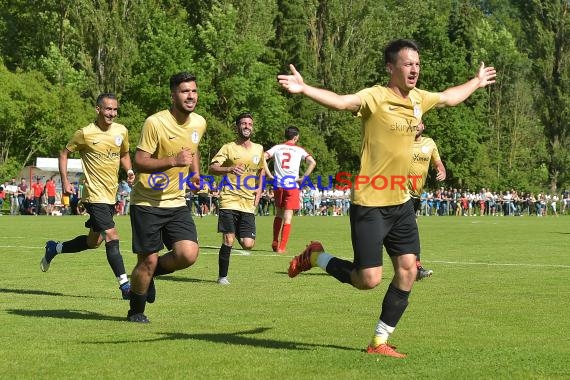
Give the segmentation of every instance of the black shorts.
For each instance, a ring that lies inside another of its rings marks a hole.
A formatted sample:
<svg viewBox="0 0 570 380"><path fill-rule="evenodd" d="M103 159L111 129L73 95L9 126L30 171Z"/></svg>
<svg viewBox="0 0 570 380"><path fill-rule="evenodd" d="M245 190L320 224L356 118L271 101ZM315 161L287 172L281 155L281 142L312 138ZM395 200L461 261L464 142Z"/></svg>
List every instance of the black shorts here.
<svg viewBox="0 0 570 380"><path fill-rule="evenodd" d="M383 266L382 249L384 245L389 256L398 256L404 254L420 254L420 241L412 200L398 206L374 207L368 207L351 204L349 213L350 219L352 243L354 254L354 264L357 269L362 269Z"/></svg>
<svg viewBox="0 0 570 380"><path fill-rule="evenodd" d="M47 201L48 199L48 205L54 205L55 203L55 201L56 197L54 196L48 196Z"/></svg>
<svg viewBox="0 0 570 380"><path fill-rule="evenodd" d="M115 213L115 206L113 205L101 203L85 203L83 204L90 217L85 223L85 227L90 229L96 232L100 232L112 229L115 227L113 217Z"/></svg>
<svg viewBox="0 0 570 380"><path fill-rule="evenodd" d="M227 209L219 210L218 221L218 232L223 233L233 233L239 238L248 238L255 239L256 235L255 216L253 213L247 213L245 212Z"/></svg>
<svg viewBox="0 0 570 380"><path fill-rule="evenodd" d="M411 197L411 199L413 203L414 210L416 213L420 210L421 204L421 199L419 198Z"/></svg>
<svg viewBox="0 0 570 380"><path fill-rule="evenodd" d="M148 206L130 205L130 216L132 231L132 251L137 254L151 254L159 252L165 245L168 250L172 249L174 243L179 241L186 240L192 241L198 243L197 231L192 216L191 212L188 207L184 206L172 208L165 208Z"/></svg>

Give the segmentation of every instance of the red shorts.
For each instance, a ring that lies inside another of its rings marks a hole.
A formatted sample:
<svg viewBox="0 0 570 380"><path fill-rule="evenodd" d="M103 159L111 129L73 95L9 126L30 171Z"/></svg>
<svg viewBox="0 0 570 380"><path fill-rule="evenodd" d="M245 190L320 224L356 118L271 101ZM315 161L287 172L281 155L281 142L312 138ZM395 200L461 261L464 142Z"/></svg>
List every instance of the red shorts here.
<svg viewBox="0 0 570 380"><path fill-rule="evenodd" d="M275 206L281 209L294 210L300 210L300 201L299 190L298 188L290 189L276 188L274 194Z"/></svg>

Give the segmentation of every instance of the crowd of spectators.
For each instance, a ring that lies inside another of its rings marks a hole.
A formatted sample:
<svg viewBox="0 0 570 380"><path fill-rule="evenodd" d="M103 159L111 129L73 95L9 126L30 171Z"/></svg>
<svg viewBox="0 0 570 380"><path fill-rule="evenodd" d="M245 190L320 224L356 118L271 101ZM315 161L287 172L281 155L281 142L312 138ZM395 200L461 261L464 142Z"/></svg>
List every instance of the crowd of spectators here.
<svg viewBox="0 0 570 380"><path fill-rule="evenodd" d="M54 178L35 177L32 185L30 186L24 177L18 183L14 177L10 181L6 181L0 187L0 215L6 214L13 215L48 215L52 216L67 215L76 215L83 214L84 210L81 205L81 195L83 184L76 182L74 184L75 192L70 195L61 193L61 184L58 188Z"/></svg>
<svg viewBox="0 0 570 380"><path fill-rule="evenodd" d="M439 188L435 190L425 190L421 195L421 206L417 216L514 216L533 215L538 217L570 213L570 199L569 190L559 194L520 192L514 189L503 191L493 191L484 188L477 192L468 190ZM24 177L18 182L13 178L0 186L0 214L23 215L79 215L84 213L81 203L82 182L74 182L75 193L70 196L61 192L61 185L55 196L55 204L50 205L52 196L48 196L48 190L43 178L34 178L35 182L30 187ZM295 214L301 216L339 216L348 215L350 204L350 190L331 189L323 190L305 188L301 190L300 209ZM199 191L187 193L187 205L192 209L195 216L217 215L220 193L215 182L210 185L206 182L204 188ZM118 188L115 209L117 215L128 215L129 211L130 187L126 181L121 181ZM275 212L273 190L270 186L263 191L257 210L257 216L273 216ZM47 179L47 184L54 179Z"/></svg>
<svg viewBox="0 0 570 380"><path fill-rule="evenodd" d="M441 188L434 191L424 191L421 195L421 207L417 215L430 216L512 216L534 215L539 217L550 215L567 214L570 210L570 204L569 191L565 191L561 194L522 192L513 189L505 191L493 191L484 188L477 192L459 189L447 189Z"/></svg>

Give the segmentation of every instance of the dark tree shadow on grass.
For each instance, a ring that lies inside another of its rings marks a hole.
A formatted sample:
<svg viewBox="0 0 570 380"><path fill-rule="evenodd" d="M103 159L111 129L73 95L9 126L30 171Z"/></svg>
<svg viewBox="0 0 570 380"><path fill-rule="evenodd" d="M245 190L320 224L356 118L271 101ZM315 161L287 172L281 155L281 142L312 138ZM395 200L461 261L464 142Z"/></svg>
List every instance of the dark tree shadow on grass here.
<svg viewBox="0 0 570 380"><path fill-rule="evenodd" d="M159 333L157 338L142 340L137 340L137 342L150 342L148 343L163 341L186 340L194 340L225 344L230 344L240 346L249 346L261 348L296 350L311 350L315 348L329 348L350 351L363 351L352 347L346 347L337 345L308 343L280 340L253 337L253 335L263 333L271 329L266 327L260 327L249 330L230 333L196 333L192 334L180 333ZM103 344L132 344L131 340L125 340L121 341L87 342L82 343Z"/></svg>
<svg viewBox="0 0 570 380"><path fill-rule="evenodd" d="M190 278L177 276L162 275L162 276L157 277L156 276L155 281L167 281L178 282L199 283L214 283L217 281L211 280L206 280L194 278Z"/></svg>
<svg viewBox="0 0 570 380"><path fill-rule="evenodd" d="M70 297L79 298L95 298L91 296L71 295L58 292L50 292L41 290L27 289L16 289L0 288L0 293L10 293L28 295L54 296Z"/></svg>
<svg viewBox="0 0 570 380"><path fill-rule="evenodd" d="M9 314L28 317L49 318L92 320L119 321L125 321L125 318L114 316L109 316L97 313L91 311L79 310L58 309L50 310L33 310L15 309L11 309L6 311Z"/></svg>

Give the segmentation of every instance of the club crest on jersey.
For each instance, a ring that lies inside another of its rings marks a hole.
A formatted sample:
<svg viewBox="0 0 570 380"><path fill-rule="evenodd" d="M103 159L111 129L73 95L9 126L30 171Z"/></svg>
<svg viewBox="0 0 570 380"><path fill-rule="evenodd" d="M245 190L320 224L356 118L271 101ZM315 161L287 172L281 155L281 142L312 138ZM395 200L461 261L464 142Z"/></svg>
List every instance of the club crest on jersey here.
<svg viewBox="0 0 570 380"><path fill-rule="evenodd" d="M252 161L256 166L260 161L260 157L256 155L254 157L253 155Z"/></svg>
<svg viewBox="0 0 570 380"><path fill-rule="evenodd" d="M116 136L115 137L115 145L117 146L121 146L123 140L122 136L118 135Z"/></svg>
<svg viewBox="0 0 570 380"><path fill-rule="evenodd" d="M194 144L198 144L200 140L200 136L198 132L195 129L191 134L191 140Z"/></svg>
<svg viewBox="0 0 570 380"><path fill-rule="evenodd" d="M421 119L422 114L422 110L420 105L415 103L413 109L414 115L417 119Z"/></svg>
<svg viewBox="0 0 570 380"><path fill-rule="evenodd" d="M421 148L421 152L425 154L427 154L429 151L429 147L425 146L422 146Z"/></svg>

